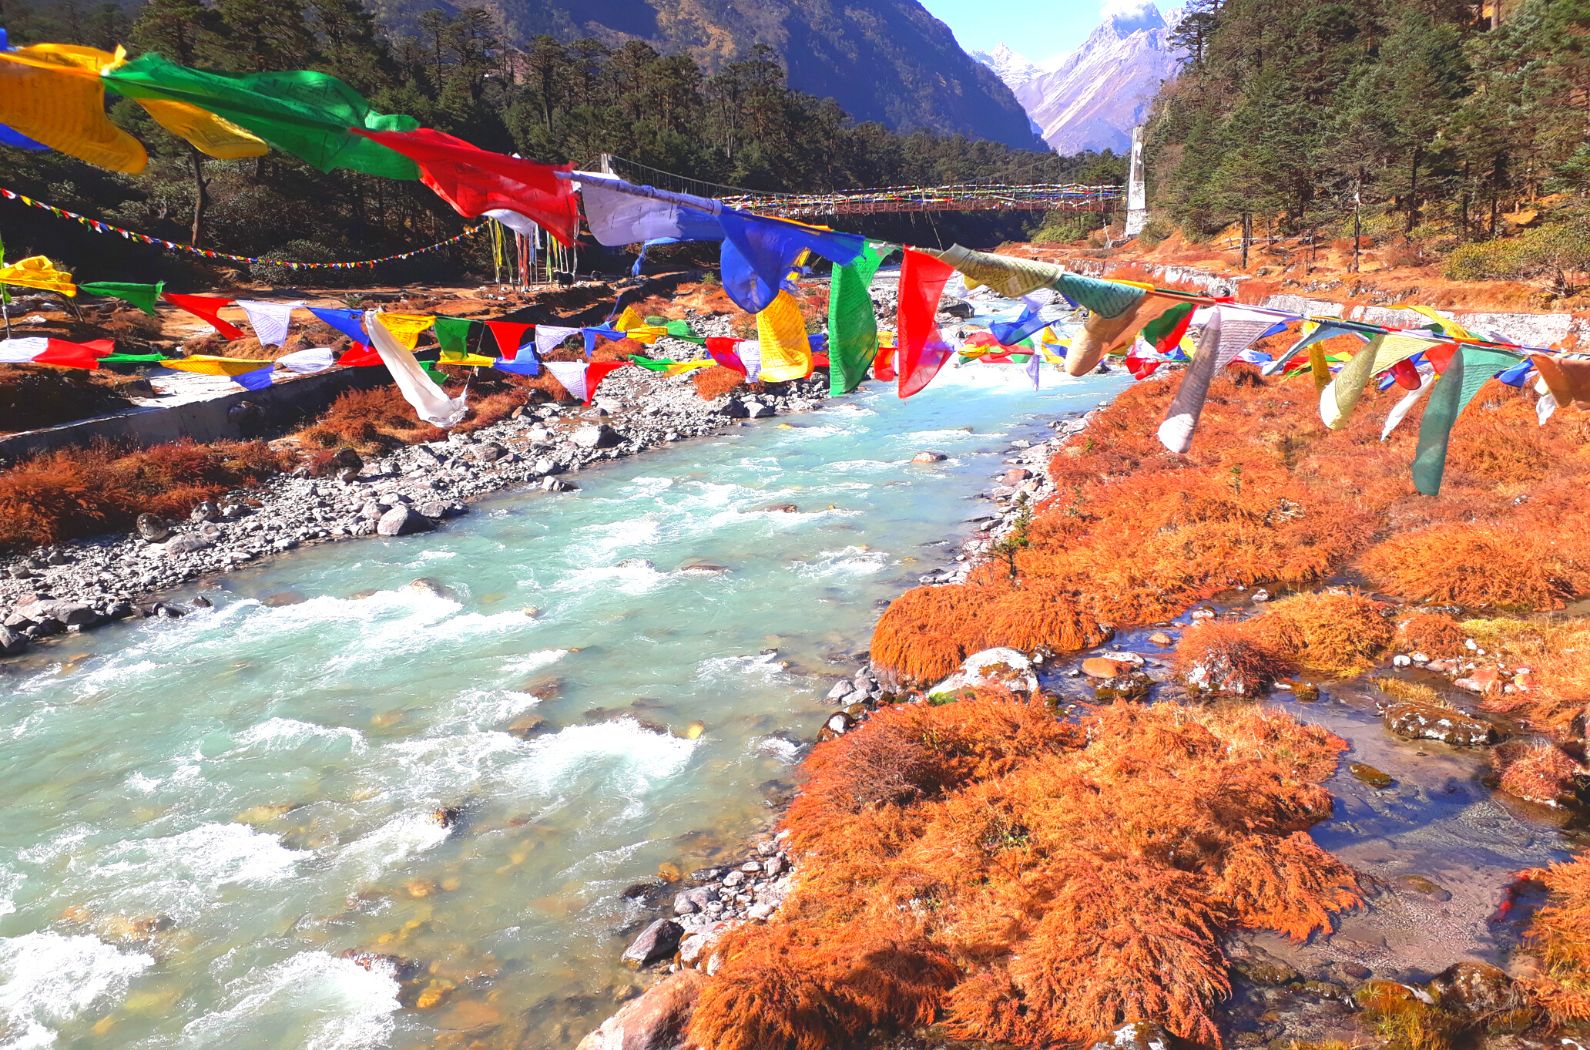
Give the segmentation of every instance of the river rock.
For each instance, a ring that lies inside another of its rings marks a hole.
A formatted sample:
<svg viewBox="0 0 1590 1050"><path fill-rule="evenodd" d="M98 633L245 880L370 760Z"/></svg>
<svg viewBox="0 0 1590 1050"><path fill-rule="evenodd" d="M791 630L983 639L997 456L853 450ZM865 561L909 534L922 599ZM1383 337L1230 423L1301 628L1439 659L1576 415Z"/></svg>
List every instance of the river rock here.
<svg viewBox="0 0 1590 1050"><path fill-rule="evenodd" d="M1477 961L1462 961L1451 966L1429 982L1425 988L1443 1008L1460 1013L1474 1020L1497 1018L1509 1014L1530 1013L1528 998L1512 977L1494 965Z"/></svg>
<svg viewBox="0 0 1590 1050"><path fill-rule="evenodd" d="M432 531L435 527L433 521L406 505L398 505L385 512L378 521L376 530L378 535L389 537L401 536Z"/></svg>
<svg viewBox="0 0 1590 1050"><path fill-rule="evenodd" d="M617 432L610 426L604 423L583 425L574 431L571 440L577 447L587 449L604 449L613 447L619 444L621 439Z"/></svg>
<svg viewBox="0 0 1590 1050"><path fill-rule="evenodd" d="M753 419L770 417L776 415L776 409L759 401L745 401L745 406L747 417Z"/></svg>
<svg viewBox="0 0 1590 1050"><path fill-rule="evenodd" d="M929 450L924 450L913 456L912 462L916 464L930 464L944 461L948 458L947 455L941 452Z"/></svg>
<svg viewBox="0 0 1590 1050"><path fill-rule="evenodd" d="M1016 692L1032 692L1038 688L1038 681L1032 660L1018 650L1006 647L996 647L973 654L964 660L960 670L929 690L927 694L952 694L961 690L982 685L1002 685Z"/></svg>
<svg viewBox="0 0 1590 1050"><path fill-rule="evenodd" d="M0 626L0 655L7 656L17 655L25 651L29 645L29 641L26 636L7 627Z"/></svg>
<svg viewBox="0 0 1590 1050"><path fill-rule="evenodd" d="M547 476L542 478L541 489L547 492L564 492L574 490L577 486L559 477Z"/></svg>
<svg viewBox="0 0 1590 1050"><path fill-rule="evenodd" d="M1492 745L1498 740L1498 733L1495 726L1484 720L1455 709L1432 704L1406 702L1392 705L1384 711L1383 720L1386 727L1395 734L1406 739L1430 739L1456 746L1470 747Z"/></svg>
<svg viewBox="0 0 1590 1050"><path fill-rule="evenodd" d="M1164 1028L1152 1022L1138 1022L1126 1025L1114 1031L1109 1039L1095 1042L1089 1050L1170 1050L1171 1038Z"/></svg>
<svg viewBox="0 0 1590 1050"><path fill-rule="evenodd" d="M677 1050L687 1044L686 1031L693 1008L705 979L696 969L686 969L665 979L622 1007L579 1043L576 1050Z"/></svg>
<svg viewBox="0 0 1590 1050"><path fill-rule="evenodd" d="M707 903L714 898L714 890L708 886L700 886L678 893L675 898L673 908L675 915L680 916L705 911Z"/></svg>
<svg viewBox="0 0 1590 1050"><path fill-rule="evenodd" d="M198 529L175 536L166 543L164 549L170 554L186 554L205 550L216 545L223 538L220 528L212 522L206 522Z"/></svg>
<svg viewBox="0 0 1590 1050"><path fill-rule="evenodd" d="M684 928L673 919L662 918L654 921L643 930L623 953L622 960L626 965L634 969L645 968L672 957L677 950Z"/></svg>
<svg viewBox="0 0 1590 1050"><path fill-rule="evenodd" d="M737 398L728 398L719 409L720 415L733 419L744 419L748 417L749 413L745 404Z"/></svg>
<svg viewBox="0 0 1590 1050"><path fill-rule="evenodd" d="M161 543L167 540L171 534L171 527L169 523L159 516L151 513L141 513L135 520L135 530L139 537L150 543Z"/></svg>

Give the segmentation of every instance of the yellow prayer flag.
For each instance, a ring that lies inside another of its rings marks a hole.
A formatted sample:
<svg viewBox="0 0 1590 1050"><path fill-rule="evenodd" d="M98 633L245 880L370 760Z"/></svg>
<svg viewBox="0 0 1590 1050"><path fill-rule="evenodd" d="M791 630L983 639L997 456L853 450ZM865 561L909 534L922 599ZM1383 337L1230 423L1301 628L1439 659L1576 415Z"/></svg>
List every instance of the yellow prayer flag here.
<svg viewBox="0 0 1590 1050"><path fill-rule="evenodd" d="M206 355L191 355L185 358L163 361L163 367L194 373L207 375L232 377L273 365L271 360L252 360Z"/></svg>
<svg viewBox="0 0 1590 1050"><path fill-rule="evenodd" d="M699 359L669 365L663 374L673 376L687 373L698 369L716 366L717 362L711 359Z"/></svg>
<svg viewBox="0 0 1590 1050"><path fill-rule="evenodd" d="M104 90L97 66L65 45L42 45L13 51L0 51L0 123L46 146L99 167L131 174L144 170L148 157L141 143L107 119L104 104ZM55 55L57 47L73 54ZM113 59L107 52L98 55Z"/></svg>
<svg viewBox="0 0 1590 1050"><path fill-rule="evenodd" d="M804 320L797 302L789 292L782 290L768 307L756 315L761 355L760 379L765 382L780 382L804 378L812 371L811 353Z"/></svg>
<svg viewBox="0 0 1590 1050"><path fill-rule="evenodd" d="M41 255L25 258L14 264L0 268L0 284L19 286L54 292L73 298L78 292L70 273L59 269L46 257Z"/></svg>
<svg viewBox="0 0 1590 1050"><path fill-rule="evenodd" d="M438 364L443 365L470 367L492 367L496 364L497 358L476 354L451 351L442 351L439 356Z"/></svg>
<svg viewBox="0 0 1590 1050"><path fill-rule="evenodd" d="M645 319L636 311L632 305L627 305L611 325L616 330L627 333L632 329L645 326Z"/></svg>
<svg viewBox="0 0 1590 1050"><path fill-rule="evenodd" d="M375 316L377 320L405 349L413 351L417 345L419 335L434 324L434 315L423 315L377 312Z"/></svg>

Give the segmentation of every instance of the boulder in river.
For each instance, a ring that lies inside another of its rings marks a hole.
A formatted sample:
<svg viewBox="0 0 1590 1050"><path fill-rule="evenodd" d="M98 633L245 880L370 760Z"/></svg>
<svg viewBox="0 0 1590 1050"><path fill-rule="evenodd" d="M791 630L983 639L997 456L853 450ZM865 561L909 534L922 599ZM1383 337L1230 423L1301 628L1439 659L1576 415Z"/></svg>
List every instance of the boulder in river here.
<svg viewBox="0 0 1590 1050"><path fill-rule="evenodd" d="M7 627L0 626L0 655L7 656L17 655L28 649L29 641L26 636Z"/></svg>
<svg viewBox="0 0 1590 1050"><path fill-rule="evenodd" d="M406 505L398 505L383 513L377 524L377 535L394 537L432 531L435 527L433 521Z"/></svg>
<svg viewBox="0 0 1590 1050"><path fill-rule="evenodd" d="M669 977L626 1004L580 1042L575 1050L674 1050L687 1044L686 1030L704 978L698 970L687 969Z"/></svg>
<svg viewBox="0 0 1590 1050"><path fill-rule="evenodd" d="M1391 705L1383 712L1384 725L1395 734L1406 739L1430 739L1456 746L1473 747L1494 744L1499 735L1495 726L1485 720L1453 708L1418 702L1405 702Z"/></svg>
<svg viewBox="0 0 1590 1050"><path fill-rule="evenodd" d="M941 452L930 450L925 450L916 454L911 461L915 464L930 464L944 461L948 458L946 454Z"/></svg>
<svg viewBox="0 0 1590 1050"><path fill-rule="evenodd" d="M654 921L643 930L623 953L622 960L630 968L641 969L671 958L677 950L684 928L673 919L662 918Z"/></svg>
<svg viewBox="0 0 1590 1050"><path fill-rule="evenodd" d="M957 672L930 689L927 694L952 694L964 689L985 685L1002 685L1017 693L1035 691L1039 684L1032 661L1019 650L1006 647L997 647L972 654L965 659Z"/></svg>

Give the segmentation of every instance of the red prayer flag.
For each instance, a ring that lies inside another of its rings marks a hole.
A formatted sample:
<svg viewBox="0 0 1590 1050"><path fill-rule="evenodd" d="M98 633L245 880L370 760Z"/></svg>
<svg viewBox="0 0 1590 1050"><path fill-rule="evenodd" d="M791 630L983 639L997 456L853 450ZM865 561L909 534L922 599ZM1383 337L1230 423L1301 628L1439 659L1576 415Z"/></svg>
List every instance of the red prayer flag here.
<svg viewBox="0 0 1590 1050"><path fill-rule="evenodd" d="M234 325L219 318L219 310L232 303L231 298L185 294L161 293L166 301L206 321L226 339L241 339L244 333Z"/></svg>
<svg viewBox="0 0 1590 1050"><path fill-rule="evenodd" d="M492 333L504 359L514 360L518 350L524 343L526 333L533 328L534 324L503 321L486 321L485 323Z"/></svg>
<svg viewBox="0 0 1590 1050"><path fill-rule="evenodd" d="M896 377L895 362L896 352L895 348L881 346L874 360L872 370L875 379L886 382L893 381Z"/></svg>
<svg viewBox="0 0 1590 1050"><path fill-rule="evenodd" d="M32 363L86 369L98 368L100 358L107 356L114 352L113 343L108 339L95 340L88 343L78 343L48 337L46 349L34 358Z"/></svg>
<svg viewBox="0 0 1590 1050"><path fill-rule="evenodd" d="M830 368L830 358L828 353L824 352L818 352L811 355L811 366L813 370Z"/></svg>
<svg viewBox="0 0 1590 1050"><path fill-rule="evenodd" d="M371 367L385 364L382 359L374 348L362 343L353 343L349 350L343 353L338 362L341 366L350 367Z"/></svg>
<svg viewBox="0 0 1590 1050"><path fill-rule="evenodd" d="M506 209L535 221L567 246L573 243L579 220L578 204L569 179L557 177L556 172L572 172L572 165L553 166L483 150L459 138L428 128L405 131L370 131L352 127L353 132L373 140L413 160L419 167L422 181L465 218L476 218L488 211Z"/></svg>
<svg viewBox="0 0 1590 1050"><path fill-rule="evenodd" d="M943 340L936 323L938 306L944 287L955 269L933 256L906 247L899 277L898 348L898 394L903 400L923 390L954 353Z"/></svg>
<svg viewBox="0 0 1590 1050"><path fill-rule="evenodd" d="M1410 359L1398 362L1392 367L1391 372L1397 385L1407 390L1418 390L1421 385L1421 378L1416 367Z"/></svg>
<svg viewBox="0 0 1590 1050"><path fill-rule="evenodd" d="M586 372L586 394L584 404L590 405L595 395L597 387L609 373L628 364L627 360L622 361L613 361L593 362L587 365Z"/></svg>
<svg viewBox="0 0 1590 1050"><path fill-rule="evenodd" d="M748 370L735 350L739 340L732 337L709 337L706 341L707 352L717 364L738 372L743 375L748 375Z"/></svg>

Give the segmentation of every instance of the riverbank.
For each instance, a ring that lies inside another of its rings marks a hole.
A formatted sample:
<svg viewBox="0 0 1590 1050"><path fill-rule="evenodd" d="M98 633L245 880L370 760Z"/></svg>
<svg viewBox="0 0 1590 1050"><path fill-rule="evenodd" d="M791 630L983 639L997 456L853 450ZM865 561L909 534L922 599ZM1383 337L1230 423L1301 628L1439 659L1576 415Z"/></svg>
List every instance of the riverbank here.
<svg viewBox="0 0 1590 1050"><path fill-rule="evenodd" d="M1200 1025L1215 1024L1232 1045L1258 1046L1276 1038L1397 1042L1396 1031L1428 1031L1496 1046L1566 1017L1547 1008L1563 998L1518 948L1529 908L1514 909L1517 870L1561 861L1578 841L1557 831L1582 750L1579 723L1552 722L1578 683L1560 636L1546 677L1518 656L1547 628L1484 617L1496 605L1551 610L1587 587L1562 561L1578 522L1555 519L1584 466L1580 449L1563 435L1524 432L1527 467L1490 461L1493 427L1512 427L1529 405L1501 391L1483 402L1481 433L1458 433L1445 502L1421 501L1397 516L1401 475L1375 478L1400 451L1380 449L1361 418L1354 434L1287 447L1285 471L1272 473L1243 445L1271 449L1288 391L1240 377L1220 383L1199 453L1179 464L1149 447L1161 383L1142 386L1096 415L1087 434L1040 450L1061 490L1028 490L1039 506L1031 523L1014 499L989 524L1021 525L1024 542L971 570L933 573L915 595L960 599L954 619L936 618L909 666L871 654L920 697L974 648L1013 642L1010 631L979 632L1006 574L1053 577L1067 553L1087 576L1065 592L1075 611L1048 614L1063 636L1089 615L1114 628L1113 652L1083 661L1064 655L1076 646L1027 644L1037 629L1023 625L1016 646L1040 658L1028 668L1021 652L994 661L1020 693L1033 687L1090 726L1155 699L1144 711L1202 720L1219 737L1256 694L1281 713L1266 733L1314 723L1355 754L1318 770L1348 815L1316 827L1309 851L1288 861L1285 892L1254 885L1249 922L1311 939L1301 953L1279 937L1222 937L1208 946L1217 983L1196 992L1128 968L1115 974L1161 1008L1064 1006L1077 1012L1043 1038L1094 1039L1136 1020L1197 1040ZM663 1021L682 1042L693 1000L706 995L711 1018L690 1030L701 1045L751 1045L803 1029L773 992L767 952L780 954L780 987L797 981L830 1022L866 1030L947 1020L930 1035L991 1036L967 1015L953 976L931 987L895 988L896 1005L859 1008L814 949L861 935L853 923L883 921L861 901L895 892L881 878L911 880L912 830L898 843L878 820L930 821L947 800L889 793L878 811L846 807L851 792L878 797L860 776L904 743L872 723L870 697L830 720L804 768L806 785L780 826L795 866L794 888L766 934L750 929L707 953L709 977L677 976L611 1021L606 1032ZM930 932L894 934L860 980L888 985L899 951L957 952L953 925L974 920L952 898L906 924ZM1482 553L1502 519L1528 517L1539 545L1505 562ZM1018 978L988 1008L1060 1009L1071 994L1040 1008ZM972 780L983 805L1014 806L1008 782ZM1314 482L1347 469L1356 505L1347 507ZM1023 910L984 901L974 921L1022 924ZM885 724L941 718L930 705L916 716L886 693ZM918 600L893 604L878 633L904 629L890 618L923 616ZM870 831L825 847L838 814ZM1414 551L1414 542L1467 552L1436 565ZM1024 844L1021 869L1039 868L1055 845ZM938 864L954 855L952 827L936 824ZM1473 821L1489 828L1483 847L1461 848ZM826 891L839 866L854 889L840 898ZM1024 1046L1034 1030L1017 1026L994 1038ZM1228 979L1236 993L1219 1013L1206 1013ZM1015 463L1001 484L1020 488L1030 467ZM1291 919L1265 900L1271 891L1290 896ZM1534 590L1514 586L1537 571L1554 581ZM986 697L966 699L981 719L996 716ZM961 956L952 969L977 973L981 955ZM1132 808L1121 798L1106 826L1120 825ZM1105 777L1096 789L1115 798L1125 786ZM1374 599L1333 587L1381 586ZM866 683L834 686L839 703ZM1424 605L1461 593L1464 607ZM1256 665L1256 682L1235 672ZM1173 818L1165 834L1186 834Z"/></svg>
<svg viewBox="0 0 1590 1050"><path fill-rule="evenodd" d="M177 602L145 602L146 597L306 545L373 535L397 536L429 531L466 511L471 500L513 487L536 484L551 494L576 487L567 477L592 464L624 457L677 441L713 434L743 421L808 410L822 403L824 391L816 379L753 393L746 389L705 402L686 378L660 378L630 368L608 376L593 408L546 403L528 405L511 418L475 431L398 449L366 460L355 455L336 477L312 478L304 469L199 505L186 523L151 522L129 536L59 544L0 560L0 655L17 655L35 641L140 615L181 615L186 606Z"/></svg>

